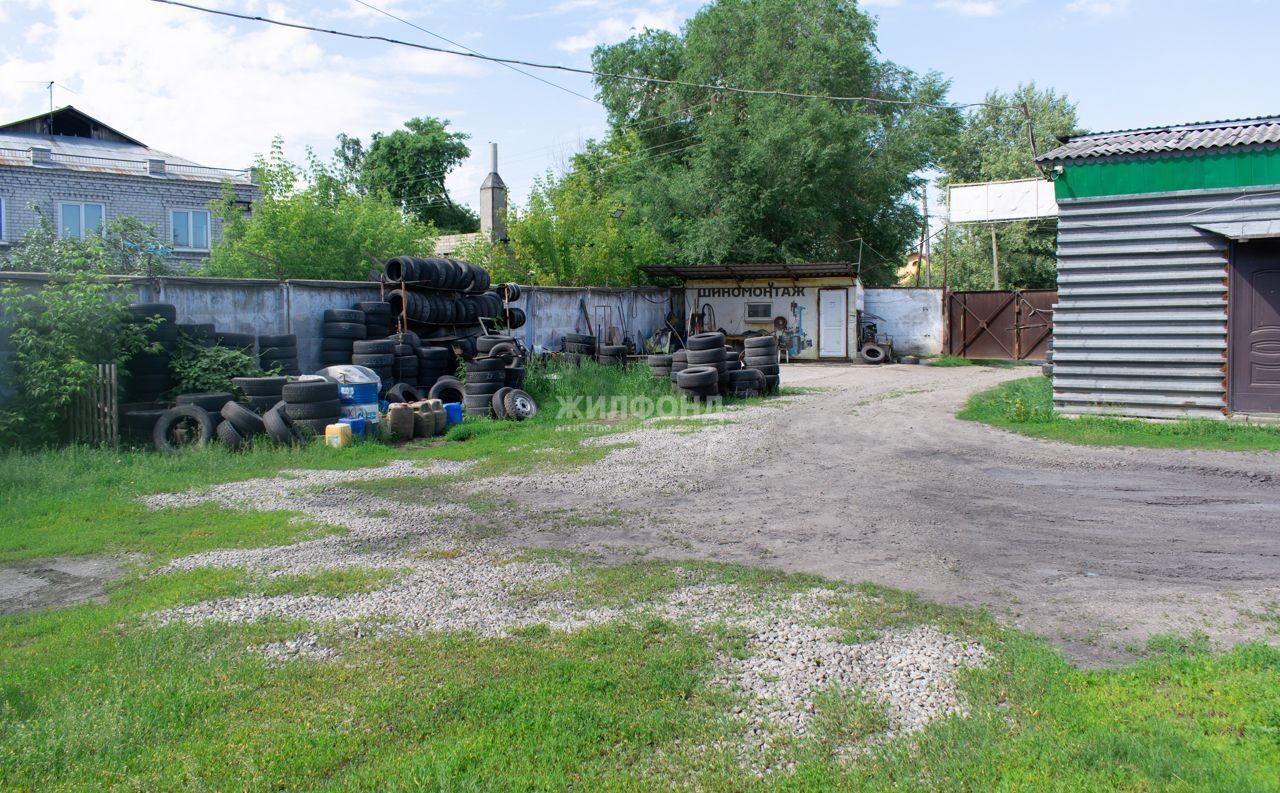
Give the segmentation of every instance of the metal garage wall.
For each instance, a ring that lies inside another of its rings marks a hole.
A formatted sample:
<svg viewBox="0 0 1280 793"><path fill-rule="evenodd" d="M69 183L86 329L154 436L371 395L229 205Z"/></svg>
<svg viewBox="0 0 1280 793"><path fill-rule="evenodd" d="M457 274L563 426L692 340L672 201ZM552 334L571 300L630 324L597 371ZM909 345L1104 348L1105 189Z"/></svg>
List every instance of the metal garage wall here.
<svg viewBox="0 0 1280 793"><path fill-rule="evenodd" d="M547 351L561 350L561 337L567 333L589 334L588 325L583 316L584 306L590 319L590 329L600 340L625 339L634 342L636 350L643 350L645 341L658 330L664 327L668 311L679 317L683 309L671 302L678 299L670 289L655 287L623 289L556 287L521 287L521 298L514 304L526 311L527 323L516 333L521 334L528 349L539 347Z"/></svg>
<svg viewBox="0 0 1280 793"><path fill-rule="evenodd" d="M943 289L894 288L865 288L864 321L876 324L878 333L888 336L892 341L894 353L928 356L940 355L943 348Z"/></svg>
<svg viewBox="0 0 1280 793"><path fill-rule="evenodd" d="M1055 409L1066 414L1104 413L1147 417L1198 417L1222 419L1226 410L1227 287L1228 240L1196 227L1280 216L1280 195L1274 187L1061 201L1058 240L1058 302L1054 310L1053 379Z"/></svg>

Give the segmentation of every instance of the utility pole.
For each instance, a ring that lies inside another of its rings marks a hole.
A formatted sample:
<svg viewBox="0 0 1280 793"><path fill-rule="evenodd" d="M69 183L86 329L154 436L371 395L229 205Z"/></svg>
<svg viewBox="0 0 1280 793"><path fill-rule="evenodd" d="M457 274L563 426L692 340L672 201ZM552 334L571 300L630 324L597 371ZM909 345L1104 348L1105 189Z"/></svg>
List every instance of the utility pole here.
<svg viewBox="0 0 1280 793"><path fill-rule="evenodd" d="M993 276L994 289L999 290L1000 288L999 270L998 247L996 232L994 224L991 224L990 230L993 260L993 266L992 270Z"/></svg>
<svg viewBox="0 0 1280 793"><path fill-rule="evenodd" d="M916 282L917 288L920 284L921 271L927 269L928 265L926 255L926 251L928 232L927 187L922 190L922 231L919 249L919 260L917 265ZM928 277L926 274L926 286L929 286Z"/></svg>

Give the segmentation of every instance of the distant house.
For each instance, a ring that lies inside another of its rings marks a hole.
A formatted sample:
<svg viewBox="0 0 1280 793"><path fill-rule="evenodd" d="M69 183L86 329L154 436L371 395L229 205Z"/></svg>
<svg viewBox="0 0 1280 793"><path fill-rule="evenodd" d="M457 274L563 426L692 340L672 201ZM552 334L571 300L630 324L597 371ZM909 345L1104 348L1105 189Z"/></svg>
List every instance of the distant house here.
<svg viewBox="0 0 1280 793"><path fill-rule="evenodd" d="M150 147L69 106L38 116L0 125L0 252L21 241L26 230L36 226L40 213L55 225L61 237L82 237L95 232L106 219L130 216L152 226L172 250L171 258L178 268L195 266L206 259L212 246L221 236L221 222L209 212L209 203L221 196L223 182L230 182L237 203L249 210L259 194L247 170L213 169Z"/></svg>

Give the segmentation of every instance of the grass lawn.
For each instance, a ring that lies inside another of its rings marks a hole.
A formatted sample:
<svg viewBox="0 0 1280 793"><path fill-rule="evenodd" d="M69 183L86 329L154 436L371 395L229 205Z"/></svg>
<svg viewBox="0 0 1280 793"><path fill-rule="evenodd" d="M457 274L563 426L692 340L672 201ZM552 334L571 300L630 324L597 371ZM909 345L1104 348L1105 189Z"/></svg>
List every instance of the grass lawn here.
<svg viewBox="0 0 1280 793"><path fill-rule="evenodd" d="M1085 445L1167 448L1196 448L1241 451L1280 451L1280 426L1274 426L1203 420L1152 421L1094 416L1070 418L1055 415L1052 410L1052 389L1050 379L1041 375L1008 382L973 396L958 415L963 419L982 422L1030 436Z"/></svg>
<svg viewBox="0 0 1280 793"><path fill-rule="evenodd" d="M866 641L887 630L927 623L989 648L991 661L960 678L970 715L936 721L921 732L843 759L832 746L882 726L884 715L844 691L823 694L810 738L783 740L774 748L796 762L792 772L755 779L733 755L743 729L732 693L714 684L717 654L740 655L748 637L732 626L700 634L674 621L612 622L567 633L535 625L503 639L437 634L355 638L341 626L315 629L341 659L270 664L255 647L293 637L306 625L277 619L248 624L161 625L151 616L165 608L251 593L334 596L377 589L395 577L396 571L348 569L265 579L242 570L209 568L158 575L153 570L168 558L211 548L268 545L334 528L296 523L292 515L198 507L149 511L137 504L137 496L272 474L286 468L358 468L397 459L476 460L475 475L589 463L598 452L581 440L635 426L635 419L610 414L592 422L559 422L550 414L524 424L472 421L452 430L453 441L393 448L364 443L346 450L261 448L236 456L216 448L175 457L78 449L0 456L0 560L61 554L130 553L138 562L99 603L0 617L0 790L96 790L601 790L1100 791L1276 791L1280 762L1280 651L1257 643L1217 652L1195 638L1160 638L1142 660L1118 669L1079 671L1037 637L1001 627L985 612L938 607L896 590L839 584L762 569L694 563L680 565L751 592L788 593L819 585L848 591L848 601L832 618L847 642ZM684 584L668 561L614 565L558 554L571 562L568 577L544 585L586 607L650 602ZM359 489L393 499L404 480L360 483ZM448 489L458 483L454 475L426 485Z"/></svg>

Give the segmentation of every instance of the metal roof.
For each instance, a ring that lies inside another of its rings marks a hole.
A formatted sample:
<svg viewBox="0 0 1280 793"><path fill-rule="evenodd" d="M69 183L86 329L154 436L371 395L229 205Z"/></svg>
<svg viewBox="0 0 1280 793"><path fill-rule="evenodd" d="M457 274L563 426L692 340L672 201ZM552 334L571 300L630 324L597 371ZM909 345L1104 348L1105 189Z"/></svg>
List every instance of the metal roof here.
<svg viewBox="0 0 1280 793"><path fill-rule="evenodd" d="M787 279L841 277L856 279L857 275L855 264L847 262L811 262L807 263L768 263L677 266L679 265L649 265L640 268L649 276L675 278L682 280L739 280L773 278L783 278Z"/></svg>
<svg viewBox="0 0 1280 793"><path fill-rule="evenodd" d="M1070 137L1061 146L1038 157L1037 162L1046 163L1070 160L1121 156L1136 157L1185 152L1195 152L1232 147L1280 145L1280 117L1269 117L1224 121L1202 122L1172 126L1089 134Z"/></svg>

